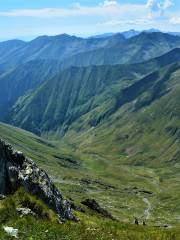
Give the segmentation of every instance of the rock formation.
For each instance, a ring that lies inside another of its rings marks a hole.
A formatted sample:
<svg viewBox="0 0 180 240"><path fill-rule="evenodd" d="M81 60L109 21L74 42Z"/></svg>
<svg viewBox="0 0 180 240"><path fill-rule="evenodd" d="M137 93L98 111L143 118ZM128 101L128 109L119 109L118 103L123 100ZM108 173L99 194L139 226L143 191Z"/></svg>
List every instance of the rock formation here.
<svg viewBox="0 0 180 240"><path fill-rule="evenodd" d="M115 220L113 216L106 210L102 208L96 200L92 199L87 199L81 202L81 203L89 208L94 211L98 213L107 218L109 218L113 220Z"/></svg>
<svg viewBox="0 0 180 240"><path fill-rule="evenodd" d="M25 157L23 153L16 151L8 144L1 140L0 141L0 194L5 195L14 193L19 187L23 187L26 191L42 200L46 204L53 210L56 212L61 220L76 220L72 213L70 203L64 199L51 180L45 171L37 167L37 166L32 160Z"/></svg>

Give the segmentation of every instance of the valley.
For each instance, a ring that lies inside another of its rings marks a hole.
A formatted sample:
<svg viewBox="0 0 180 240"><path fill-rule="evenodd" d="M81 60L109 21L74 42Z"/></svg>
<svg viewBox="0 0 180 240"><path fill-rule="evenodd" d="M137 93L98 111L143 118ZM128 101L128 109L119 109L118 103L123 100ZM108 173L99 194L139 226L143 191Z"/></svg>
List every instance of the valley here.
<svg viewBox="0 0 180 240"><path fill-rule="evenodd" d="M180 37L160 32L143 32L127 39L121 34L99 38L80 38L64 34L52 37L42 36L30 42L16 41L7 41L0 44L0 138L12 145L16 149L24 153L26 157L31 159L41 168L45 170L64 197L75 205L83 209L82 211L73 210L80 221L76 230L75 223L66 223L59 229L58 225L38 219L30 218L32 225L31 234L33 239L58 239L55 235L59 230L69 237L64 239L78 239L79 234L83 234L80 239L93 239L94 233L97 229L96 239L170 239L179 239L180 209L179 205L180 197L180 105ZM88 199L95 199L100 206L113 216L114 220L107 219L81 203ZM13 219L7 218L7 222L21 229L22 233L22 239L26 239L23 231L27 231L28 218L23 220L18 220L16 225ZM42 238L34 233L37 221L40 231L48 230L47 234L54 234ZM19 199L24 193L18 192L14 194L14 206L19 203ZM6 239L3 234L0 229L0 238ZM134 224L135 218L138 222L139 227ZM88 230L92 232L88 237Z"/></svg>

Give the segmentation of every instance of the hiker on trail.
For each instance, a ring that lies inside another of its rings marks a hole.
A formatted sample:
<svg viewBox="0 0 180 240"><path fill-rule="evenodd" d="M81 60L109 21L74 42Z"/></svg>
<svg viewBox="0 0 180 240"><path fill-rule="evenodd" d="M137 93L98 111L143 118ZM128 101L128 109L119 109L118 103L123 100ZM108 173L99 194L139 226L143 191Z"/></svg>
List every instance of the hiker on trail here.
<svg viewBox="0 0 180 240"><path fill-rule="evenodd" d="M135 219L134 224L139 225L139 222L137 218L135 216Z"/></svg>

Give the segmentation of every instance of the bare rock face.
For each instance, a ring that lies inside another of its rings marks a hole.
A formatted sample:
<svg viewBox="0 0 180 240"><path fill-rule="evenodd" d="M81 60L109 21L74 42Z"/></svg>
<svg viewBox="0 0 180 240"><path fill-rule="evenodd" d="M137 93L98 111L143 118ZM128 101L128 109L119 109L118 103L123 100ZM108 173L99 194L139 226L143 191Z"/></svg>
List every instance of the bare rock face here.
<svg viewBox="0 0 180 240"><path fill-rule="evenodd" d="M25 190L33 195L37 196L40 199L46 204L53 210L57 213L61 220L76 220L72 213L70 203L64 199L51 180L45 171L37 167L37 165L31 160L25 157L23 153L16 151L8 144L1 140L0 141L0 194L5 195L13 193L20 187L24 187Z"/></svg>

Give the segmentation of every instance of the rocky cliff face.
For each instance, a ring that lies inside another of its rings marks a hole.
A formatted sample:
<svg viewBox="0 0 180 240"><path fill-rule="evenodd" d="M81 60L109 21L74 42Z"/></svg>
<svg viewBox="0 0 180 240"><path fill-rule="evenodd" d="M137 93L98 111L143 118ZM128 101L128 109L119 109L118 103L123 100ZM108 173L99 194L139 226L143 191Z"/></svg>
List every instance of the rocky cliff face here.
<svg viewBox="0 0 180 240"><path fill-rule="evenodd" d="M31 160L25 157L23 153L16 151L8 144L1 140L0 141L0 194L6 195L13 193L20 187L24 187L25 190L32 194L36 196L49 206L53 210L57 213L61 220L69 219L70 220L75 220L75 217L73 216L69 202L64 199L55 186L45 171L37 167L37 165Z"/></svg>

